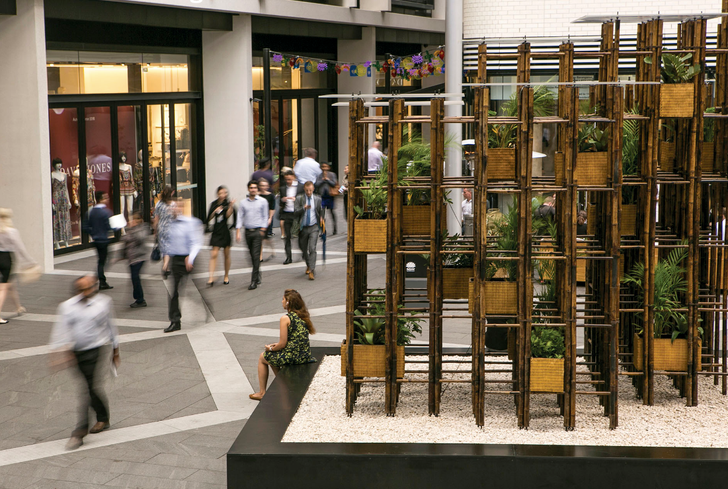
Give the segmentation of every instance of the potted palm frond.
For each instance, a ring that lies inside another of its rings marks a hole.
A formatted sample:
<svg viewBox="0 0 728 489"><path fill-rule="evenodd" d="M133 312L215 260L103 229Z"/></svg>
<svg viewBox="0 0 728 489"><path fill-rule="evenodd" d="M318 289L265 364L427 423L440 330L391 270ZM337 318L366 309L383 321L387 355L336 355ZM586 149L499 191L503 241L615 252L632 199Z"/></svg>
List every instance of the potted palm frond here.
<svg viewBox="0 0 728 489"><path fill-rule="evenodd" d="M667 258L659 260L655 269L653 306L654 312L654 370L677 371L687 371L688 347L686 337L688 330L688 322L680 296L687 291L686 272L681 266L682 261L688 256L687 248L672 249ZM621 282L633 285L637 291L640 307L644 307L644 286L645 268L643 263L637 263ZM644 325L640 324L634 336L634 364L636 369L640 371L644 370ZM702 335L702 328L698 328L698 332ZM638 318L643 315L638 313Z"/></svg>
<svg viewBox="0 0 728 489"><path fill-rule="evenodd" d="M623 122L622 153L622 170L623 176L632 176L639 174L638 160L640 148L639 147L639 121L626 118ZM638 186L622 186L622 211L620 223L620 234L623 236L632 236L636 234L637 211ZM633 114L638 114L637 108L634 108L627 113Z"/></svg>
<svg viewBox="0 0 728 489"><path fill-rule="evenodd" d="M357 215L354 224L354 252L371 253L386 253L388 240L386 215L387 197L386 183L387 177L386 169L376 173L374 179L366 180L361 191L365 203L364 207L357 206L353 207Z"/></svg>
<svg viewBox="0 0 728 489"><path fill-rule="evenodd" d="M383 317L385 313L385 292L381 289L370 289L367 294L366 315L357 309L354 313L356 317L354 321L355 333L353 360L353 376L358 377L384 377L386 369L385 328L385 321ZM397 343L396 347L397 367L397 378L404 377L404 346L409 344L416 334L422 334L420 319L400 314L397 321ZM347 353L346 340L341 344L341 376L346 375Z"/></svg>
<svg viewBox="0 0 728 489"><path fill-rule="evenodd" d="M405 127L403 133L403 143L398 152L398 182L402 187L414 182L414 178L431 175L431 147L429 142L424 141L420 133L416 131L410 131ZM405 193L404 205L402 209L402 231L404 235L430 235L431 227L431 190L419 189L408 189Z"/></svg>
<svg viewBox="0 0 728 489"><path fill-rule="evenodd" d="M694 112L695 85L690 81L701 72L700 64L690 64L693 54L689 53L679 56L665 52L662 56L660 95L660 118L682 118L693 117ZM646 57L645 62L651 65L652 57Z"/></svg>

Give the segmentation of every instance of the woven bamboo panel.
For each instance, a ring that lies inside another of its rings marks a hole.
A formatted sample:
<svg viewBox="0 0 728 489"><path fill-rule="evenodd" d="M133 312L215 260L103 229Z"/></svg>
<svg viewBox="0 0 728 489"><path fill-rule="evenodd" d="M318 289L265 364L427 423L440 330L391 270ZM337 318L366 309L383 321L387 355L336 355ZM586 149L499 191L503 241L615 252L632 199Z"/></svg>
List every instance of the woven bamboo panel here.
<svg viewBox="0 0 728 489"><path fill-rule="evenodd" d="M532 392L560 393L564 392L564 359L542 358L530 358L530 388Z"/></svg>
<svg viewBox="0 0 728 489"><path fill-rule="evenodd" d="M660 85L660 118L689 118L693 117L694 111L694 85L691 83L684 83L680 84L664 84Z"/></svg>
<svg viewBox="0 0 728 489"><path fill-rule="evenodd" d="M518 289L517 282L508 282L490 281L485 283L485 293L486 297L485 306L485 314L495 315L496 314L513 315L517 314L517 299Z"/></svg>
<svg viewBox="0 0 728 489"><path fill-rule="evenodd" d="M590 235L596 235L597 223L597 209L596 205L589 205L587 209L587 233Z"/></svg>
<svg viewBox="0 0 728 489"><path fill-rule="evenodd" d="M620 234L623 236L636 236L637 208L637 204L627 204L622 206L622 211L620 225Z"/></svg>
<svg viewBox="0 0 728 489"><path fill-rule="evenodd" d="M354 377L385 377L386 359L386 354L385 345L366 345L354 344L353 373ZM401 379L404 375L404 346L396 346L397 368L397 377ZM348 356L346 342L344 341L341 346L341 375L346 376L346 365Z"/></svg>
<svg viewBox="0 0 728 489"><path fill-rule="evenodd" d="M673 372L683 372L687 371L688 356L688 344L686 339L677 339L673 342L670 338L659 338L653 340L654 350L654 370L668 371ZM635 334L634 339L635 344L634 361L635 368L639 371L643 370L643 360L644 342L642 338ZM699 357L698 370L702 369L701 368L700 354ZM697 344L701 345L700 340Z"/></svg>
<svg viewBox="0 0 728 489"><path fill-rule="evenodd" d="M579 186L603 186L607 185L608 167L608 156L606 152L581 152L577 154L577 163L574 176Z"/></svg>
<svg viewBox="0 0 728 489"><path fill-rule="evenodd" d="M402 207L402 233L405 235L416 235L414 236L424 235L429 236L431 227L431 205L406 205Z"/></svg>
<svg viewBox="0 0 728 489"><path fill-rule="evenodd" d="M472 268L443 268L443 299L469 299L470 278L472 278L474 273Z"/></svg>
<svg viewBox="0 0 728 489"><path fill-rule="evenodd" d="M673 172L675 166L676 148L676 144L671 142L661 141L659 147L659 166L662 171L669 172Z"/></svg>
<svg viewBox="0 0 728 489"><path fill-rule="evenodd" d="M556 152L554 155L555 184L561 186L559 185L564 185L565 175L565 158L564 153L560 152Z"/></svg>
<svg viewBox="0 0 728 489"><path fill-rule="evenodd" d="M385 253L387 249L387 220L363 219L356 219L354 225L354 248L355 252L370 253Z"/></svg>
<svg viewBox="0 0 728 489"><path fill-rule="evenodd" d="M507 148L489 148L487 151L487 176L489 181L494 180L516 180L516 166L515 149Z"/></svg>
<svg viewBox="0 0 728 489"><path fill-rule="evenodd" d="M701 159L702 171L705 173L711 173L715 170L714 166L715 154L714 143L710 142L703 142L701 150Z"/></svg>
<svg viewBox="0 0 728 489"><path fill-rule="evenodd" d="M576 279L578 283L584 283L586 280L586 261L584 260L577 260L577 279Z"/></svg>

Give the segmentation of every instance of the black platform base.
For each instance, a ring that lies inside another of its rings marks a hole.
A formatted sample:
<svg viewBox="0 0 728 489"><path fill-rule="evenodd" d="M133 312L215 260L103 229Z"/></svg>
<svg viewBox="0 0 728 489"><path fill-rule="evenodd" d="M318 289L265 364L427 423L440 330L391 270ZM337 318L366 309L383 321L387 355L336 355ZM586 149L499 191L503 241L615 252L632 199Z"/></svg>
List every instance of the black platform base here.
<svg viewBox="0 0 728 489"><path fill-rule="evenodd" d="M652 448L536 445L308 443L280 443L318 367L317 363L282 370L227 454L228 488L416 488L481 487L526 489L549 488L621 489L625 488L660 489L728 488L728 449ZM339 355L339 348L314 348L314 354L319 361L326 355Z"/></svg>

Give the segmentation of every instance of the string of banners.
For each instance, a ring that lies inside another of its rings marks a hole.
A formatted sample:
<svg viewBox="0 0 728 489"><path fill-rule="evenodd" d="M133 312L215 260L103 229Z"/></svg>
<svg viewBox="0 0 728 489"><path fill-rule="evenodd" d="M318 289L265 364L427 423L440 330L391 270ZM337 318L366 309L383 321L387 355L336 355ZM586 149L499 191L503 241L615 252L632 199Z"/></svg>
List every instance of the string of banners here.
<svg viewBox="0 0 728 489"><path fill-rule="evenodd" d="M339 75L355 77L371 77L375 72L389 73L392 78L401 78L406 80L415 79L420 79L445 73L445 53L444 46L440 46L432 52L428 51L406 56L389 56L384 60L377 60L354 63L313 58L284 53L272 52L272 66L279 64L283 66L288 66L292 69L301 69L304 73L319 72L333 72Z"/></svg>

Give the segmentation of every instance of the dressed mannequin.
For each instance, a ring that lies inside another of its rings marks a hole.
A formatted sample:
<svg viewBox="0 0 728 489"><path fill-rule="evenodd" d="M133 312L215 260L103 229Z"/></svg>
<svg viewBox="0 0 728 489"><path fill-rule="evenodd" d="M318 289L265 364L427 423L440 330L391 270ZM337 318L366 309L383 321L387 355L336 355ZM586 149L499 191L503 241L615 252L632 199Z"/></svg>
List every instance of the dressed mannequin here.
<svg viewBox="0 0 728 489"><path fill-rule="evenodd" d="M144 185L143 170L143 155L142 150L139 150L137 154L137 161L133 171L134 185L138 195L143 195L144 190L143 185ZM134 209L143 213L142 205L143 199L139 199L137 198L134 204L138 207Z"/></svg>
<svg viewBox="0 0 728 489"><path fill-rule="evenodd" d="M126 153L122 151L120 154L119 172L121 208L121 214L126 214L127 221L131 218L131 214L133 209L134 198L138 195L135 187L133 169L131 165L127 163L127 157Z"/></svg>
<svg viewBox="0 0 728 489"><path fill-rule="evenodd" d="M52 163L53 170L51 174L54 236L55 247L58 248L63 242L67 247L72 238L70 213L71 205L67 183L67 175L63 171L63 161L59 158L55 158Z"/></svg>
<svg viewBox="0 0 728 489"><path fill-rule="evenodd" d="M90 168L87 168L87 204L89 209L96 204L95 197L95 185L92 172ZM77 166L73 173L72 184L73 203L76 207L80 207L80 200L79 196L80 180L79 170Z"/></svg>

